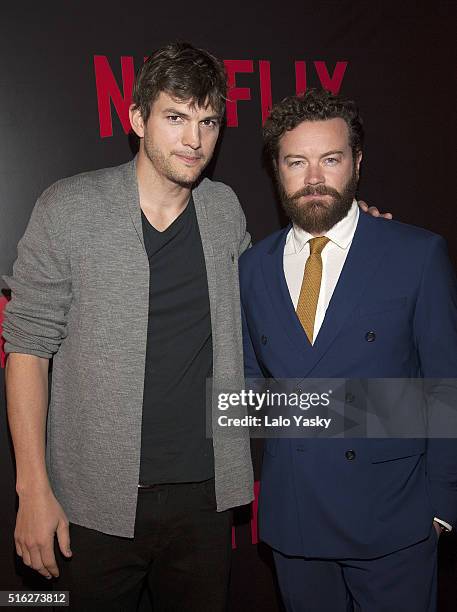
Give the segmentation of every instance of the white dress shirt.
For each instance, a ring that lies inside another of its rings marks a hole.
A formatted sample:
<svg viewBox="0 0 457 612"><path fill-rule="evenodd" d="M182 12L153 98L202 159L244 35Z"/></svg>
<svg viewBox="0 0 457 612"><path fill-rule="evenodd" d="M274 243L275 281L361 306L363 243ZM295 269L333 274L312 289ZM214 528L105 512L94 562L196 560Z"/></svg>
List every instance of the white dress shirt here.
<svg viewBox="0 0 457 612"><path fill-rule="evenodd" d="M316 313L313 339L314 343L323 321L332 296L342 270L354 236L359 216L359 208L355 199L347 215L327 232L323 234L330 240L323 250L321 255L323 264L321 286ZM298 303L305 265L309 255L309 241L314 236L294 224L287 236L284 251L283 263L285 276L290 295L295 309Z"/></svg>
<svg viewBox="0 0 457 612"><path fill-rule="evenodd" d="M321 285L316 312L313 339L314 344L325 317L326 312L346 260L355 232L360 214L358 205L355 199L347 215L323 235L329 238L329 241L322 251L322 274ZM309 242L314 236L294 224L287 236L284 249L283 262L284 272L290 296L295 309L298 303L305 266L310 251ZM446 522L435 517L434 520L439 523L447 530L452 530L452 526Z"/></svg>

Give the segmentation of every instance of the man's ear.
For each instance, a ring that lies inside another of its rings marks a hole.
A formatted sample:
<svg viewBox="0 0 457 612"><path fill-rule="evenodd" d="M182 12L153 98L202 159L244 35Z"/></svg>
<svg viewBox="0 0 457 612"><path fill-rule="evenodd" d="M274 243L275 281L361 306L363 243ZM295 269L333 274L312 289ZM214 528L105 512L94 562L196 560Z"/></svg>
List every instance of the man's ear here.
<svg viewBox="0 0 457 612"><path fill-rule="evenodd" d="M360 173L360 166L362 159L363 156L362 151L358 151L356 154L355 159L355 166L357 178L359 177Z"/></svg>
<svg viewBox="0 0 457 612"><path fill-rule="evenodd" d="M140 138L144 138L144 130L145 128L143 119L141 113L140 109L133 104L131 104L129 108L129 117L131 126L136 135Z"/></svg>
<svg viewBox="0 0 457 612"><path fill-rule="evenodd" d="M279 177L279 174L278 161L277 157L272 157L270 161L271 165L271 169L273 172L274 176Z"/></svg>

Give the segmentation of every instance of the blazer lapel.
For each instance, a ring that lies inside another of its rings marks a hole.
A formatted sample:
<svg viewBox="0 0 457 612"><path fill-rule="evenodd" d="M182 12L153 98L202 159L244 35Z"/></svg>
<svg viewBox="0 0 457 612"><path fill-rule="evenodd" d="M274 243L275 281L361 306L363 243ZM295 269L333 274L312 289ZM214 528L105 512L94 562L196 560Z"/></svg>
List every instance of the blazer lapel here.
<svg viewBox="0 0 457 612"><path fill-rule="evenodd" d="M290 295L284 273L283 262L283 257L285 244L288 233L291 228L290 224L282 230L281 230L275 242L268 253L266 257L262 258L262 273L269 297L276 315L276 319L282 326L287 336L297 351L297 356L294 355L294 359L298 358L302 361L301 368L307 368L308 358L308 350L312 351L313 349L296 314Z"/></svg>
<svg viewBox="0 0 457 612"><path fill-rule="evenodd" d="M295 360L300 359L301 376L305 377L309 375L330 348L345 322L352 313L367 287L369 280L382 260L385 250L385 244L379 244L379 234L376 229L376 221L361 213L352 244L319 333L313 345L310 344L293 307L283 269L283 255L286 238L291 226L291 224L282 230L267 256L262 259L262 272L275 313L287 336L296 349Z"/></svg>
<svg viewBox="0 0 457 612"><path fill-rule="evenodd" d="M377 220L370 218L365 214L361 212L352 244L339 279L333 294L322 325L314 344L308 368L303 376L308 376L330 348L345 322L362 298L370 278L382 261L386 248L384 243L379 244L379 233L376 229Z"/></svg>

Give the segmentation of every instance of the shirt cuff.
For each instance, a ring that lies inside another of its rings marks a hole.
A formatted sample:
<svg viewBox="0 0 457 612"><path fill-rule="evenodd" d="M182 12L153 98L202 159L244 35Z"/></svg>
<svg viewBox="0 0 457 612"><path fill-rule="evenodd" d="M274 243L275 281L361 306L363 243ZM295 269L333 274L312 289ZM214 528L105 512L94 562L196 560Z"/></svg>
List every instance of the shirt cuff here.
<svg viewBox="0 0 457 612"><path fill-rule="evenodd" d="M452 531L452 526L446 522L438 518L434 517L434 522L436 522L443 526L444 527L446 531Z"/></svg>

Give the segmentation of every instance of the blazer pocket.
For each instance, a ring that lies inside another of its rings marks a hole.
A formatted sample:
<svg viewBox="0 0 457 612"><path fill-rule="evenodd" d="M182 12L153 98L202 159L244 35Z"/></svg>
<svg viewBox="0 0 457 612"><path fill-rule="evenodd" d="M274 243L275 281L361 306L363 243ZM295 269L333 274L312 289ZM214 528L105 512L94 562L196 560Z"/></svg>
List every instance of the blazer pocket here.
<svg viewBox="0 0 457 612"><path fill-rule="evenodd" d="M381 463L423 454L426 452L426 440L411 438L413 439L377 440L373 440L374 447L371 453L371 463Z"/></svg>
<svg viewBox="0 0 457 612"><path fill-rule="evenodd" d="M407 307L408 297L401 297L403 298L398 298L386 300L379 300L375 302L365 302L359 305L358 311L359 316L363 316L367 315L378 314L392 311Z"/></svg>

